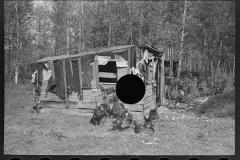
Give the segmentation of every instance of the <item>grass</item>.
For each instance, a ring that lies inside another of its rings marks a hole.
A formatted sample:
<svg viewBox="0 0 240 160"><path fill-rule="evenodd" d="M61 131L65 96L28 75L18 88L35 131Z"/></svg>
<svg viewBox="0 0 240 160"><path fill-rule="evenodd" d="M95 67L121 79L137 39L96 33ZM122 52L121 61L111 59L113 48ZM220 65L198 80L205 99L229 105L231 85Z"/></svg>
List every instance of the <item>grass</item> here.
<svg viewBox="0 0 240 160"><path fill-rule="evenodd" d="M195 111L196 114L204 114L212 117L216 117L220 118L227 117L235 118L235 88L234 90L227 92L211 97L204 103L198 106Z"/></svg>
<svg viewBox="0 0 240 160"><path fill-rule="evenodd" d="M89 123L91 116L80 116L66 115L51 111L38 114L29 112L34 104L33 98L32 85L28 84L22 84L16 85L13 83L5 84L4 141L4 154L37 155L233 155L235 152L235 121L231 119L223 119L217 118L211 119L197 118L194 114L186 112L182 113L178 113L173 110L160 114L160 119L156 123L154 127L155 131L154 135L135 134L133 129L122 131L109 131L110 127L107 123L96 127ZM184 114L186 118L180 118ZM173 117L177 118L174 120L170 119Z"/></svg>

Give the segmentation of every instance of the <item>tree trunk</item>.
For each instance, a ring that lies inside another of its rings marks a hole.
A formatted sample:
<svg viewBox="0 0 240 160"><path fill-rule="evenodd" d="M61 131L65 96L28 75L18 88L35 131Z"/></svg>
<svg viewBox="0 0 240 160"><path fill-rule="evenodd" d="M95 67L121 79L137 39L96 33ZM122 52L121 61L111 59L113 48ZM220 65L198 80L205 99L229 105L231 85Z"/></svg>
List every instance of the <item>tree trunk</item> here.
<svg viewBox="0 0 240 160"><path fill-rule="evenodd" d="M116 33L115 35L116 29L116 25L113 25L113 28L112 35L113 33L112 38L112 45L115 46L116 44L116 37L115 39Z"/></svg>
<svg viewBox="0 0 240 160"><path fill-rule="evenodd" d="M10 66L11 62L11 46L10 48L11 44L10 39L9 37L8 50L8 77L10 77L11 69L11 64ZM10 35L9 34L9 36L10 36Z"/></svg>
<svg viewBox="0 0 240 160"><path fill-rule="evenodd" d="M84 7L84 3L82 0L81 11L82 15L81 22L81 42L82 50L85 50L85 43L84 28L84 9L83 11Z"/></svg>
<svg viewBox="0 0 240 160"><path fill-rule="evenodd" d="M55 41L55 56L57 56L58 48L59 47L58 42L59 39L58 38L59 24L59 19L58 21L59 17L58 19L59 14L58 16L59 9L59 7L60 9L59 4L60 6L59 1L57 1L55 2L57 6L57 10L55 14L55 25L54 23L55 27L54 35Z"/></svg>
<svg viewBox="0 0 240 160"><path fill-rule="evenodd" d="M204 43L203 50L202 63L202 72L204 76L205 74L205 66L204 68L205 63L203 62L205 62L205 58L203 57L206 55L206 51L207 37L207 33L205 30Z"/></svg>
<svg viewBox="0 0 240 160"><path fill-rule="evenodd" d="M228 68L228 73L231 73L230 60L230 55L228 55L228 66L227 70Z"/></svg>
<svg viewBox="0 0 240 160"><path fill-rule="evenodd" d="M68 26L69 22L67 18L67 25L66 29L67 43L66 47L67 49L67 55L69 55L69 35L68 28L69 24Z"/></svg>
<svg viewBox="0 0 240 160"><path fill-rule="evenodd" d="M190 54L189 63L189 72L193 71L192 70L192 59Z"/></svg>
<svg viewBox="0 0 240 160"><path fill-rule="evenodd" d="M18 81L19 69L19 64L18 66L17 62L14 62L14 80L17 85Z"/></svg>
<svg viewBox="0 0 240 160"><path fill-rule="evenodd" d="M17 49L16 58L15 56L16 62L14 63L15 75L15 82L17 85L18 81L18 71L19 67L18 62L18 58L19 54L18 56L19 52L18 54L19 50L19 33L18 29L19 25L18 22L19 24L18 20L19 22L18 15L18 11L17 7L18 5L18 1L15 6L16 12L16 41Z"/></svg>
<svg viewBox="0 0 240 160"><path fill-rule="evenodd" d="M194 58L191 58L191 72L194 72Z"/></svg>
<svg viewBox="0 0 240 160"><path fill-rule="evenodd" d="M111 6L111 2L109 6L109 11L110 17L109 26L108 39L108 47L110 47L111 43L111 37L112 23L112 19Z"/></svg>
<svg viewBox="0 0 240 160"><path fill-rule="evenodd" d="M187 1L185 0L184 7L183 17L182 26L181 38L180 45L179 61L178 71L177 73L177 77L181 77L180 76L182 61L183 47L184 38L185 34L185 27L186 15L187 5Z"/></svg>
<svg viewBox="0 0 240 160"><path fill-rule="evenodd" d="M233 63L233 74L235 77L235 56L233 56L234 60L233 58L234 65Z"/></svg>
<svg viewBox="0 0 240 160"><path fill-rule="evenodd" d="M187 73L187 57L185 60L185 70Z"/></svg>
<svg viewBox="0 0 240 160"><path fill-rule="evenodd" d="M139 30L140 28L139 33L139 44L142 44L143 43L142 38L143 36L142 35L143 21L143 13L141 13L140 26Z"/></svg>
<svg viewBox="0 0 240 160"><path fill-rule="evenodd" d="M131 10L131 4L129 4L129 10L130 24L130 42L131 46L133 43L132 38L133 38L132 29L133 31L132 23Z"/></svg>
<svg viewBox="0 0 240 160"><path fill-rule="evenodd" d="M222 51L221 53L222 49L222 40L221 38L220 45L219 53L220 57L219 62L220 69L222 65L221 66L222 58Z"/></svg>
<svg viewBox="0 0 240 160"><path fill-rule="evenodd" d="M212 63L212 57L210 61L211 65L211 70L212 82L212 88L213 86L213 77L214 79L213 74L213 63L212 65L213 61Z"/></svg>
<svg viewBox="0 0 240 160"><path fill-rule="evenodd" d="M109 29L108 40L108 47L110 47L111 43L110 45L111 41L111 32L112 24L110 23L112 23L110 19Z"/></svg>

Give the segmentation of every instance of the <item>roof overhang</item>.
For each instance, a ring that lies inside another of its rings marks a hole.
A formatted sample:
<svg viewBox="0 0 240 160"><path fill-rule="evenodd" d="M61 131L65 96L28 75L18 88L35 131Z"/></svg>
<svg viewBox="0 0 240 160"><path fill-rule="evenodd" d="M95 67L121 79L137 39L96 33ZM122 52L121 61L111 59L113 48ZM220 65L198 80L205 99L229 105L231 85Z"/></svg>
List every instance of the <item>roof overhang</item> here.
<svg viewBox="0 0 240 160"><path fill-rule="evenodd" d="M145 45L146 44L143 44L139 45L128 45L112 47L102 49L98 51L93 51L83 52L78 54L72 55L63 55L52 57L46 57L44 58L39 60L32 63L30 64L41 63L51 61L53 61L61 59L68 59L72 58L72 59L88 55L92 55L108 53L112 53L114 54L123 52L130 48L137 47L144 49L146 49L156 57L160 57L164 54L164 50L158 50L158 49L151 46Z"/></svg>

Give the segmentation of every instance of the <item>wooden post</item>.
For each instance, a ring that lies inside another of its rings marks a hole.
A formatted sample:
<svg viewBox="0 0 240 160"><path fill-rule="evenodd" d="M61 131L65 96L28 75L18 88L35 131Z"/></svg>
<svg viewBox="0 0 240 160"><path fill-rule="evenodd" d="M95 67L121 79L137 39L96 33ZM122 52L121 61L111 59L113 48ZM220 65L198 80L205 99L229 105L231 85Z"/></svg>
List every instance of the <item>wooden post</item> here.
<svg viewBox="0 0 240 160"><path fill-rule="evenodd" d="M39 102L40 92L40 86L39 88L40 85L38 80L39 74L38 69L37 72L36 76L37 82L36 86L38 88L34 90L37 90L39 92L35 92L35 96L36 106L36 112L39 113L39 105L38 107ZM39 94L38 95L38 93L39 93Z"/></svg>
<svg viewBox="0 0 240 160"><path fill-rule="evenodd" d="M130 48L128 48L128 67L129 65L127 73L130 74L131 72L130 68L131 70L130 65Z"/></svg>
<svg viewBox="0 0 240 160"><path fill-rule="evenodd" d="M161 82L160 85L161 83L160 92L161 105L164 105L165 97L165 90L164 92L165 88L165 84L164 80L165 82L164 78L165 80L164 67L164 61L165 59L164 54L161 58L161 74L160 78L161 76L160 81Z"/></svg>
<svg viewBox="0 0 240 160"><path fill-rule="evenodd" d="M161 104L161 96L160 92L161 86L161 73L160 66L161 60L158 60L157 67L156 65L157 75L157 83L158 81L157 86L157 90L158 104Z"/></svg>
<svg viewBox="0 0 240 160"><path fill-rule="evenodd" d="M68 108L69 107L68 104L68 100L67 87L66 74L66 68L65 61L64 59L62 63L63 71L64 82L65 90L65 104L66 106L64 107Z"/></svg>
<svg viewBox="0 0 240 160"><path fill-rule="evenodd" d="M82 76L81 63L81 59L79 56L78 61L79 75L79 86L81 98L81 101L83 101L83 97L82 86Z"/></svg>
<svg viewBox="0 0 240 160"><path fill-rule="evenodd" d="M98 56L96 55L94 59L94 65L95 71L96 75L95 73L96 77L95 76L96 79L96 86L98 90L99 88L99 80L98 71L99 73L98 66Z"/></svg>

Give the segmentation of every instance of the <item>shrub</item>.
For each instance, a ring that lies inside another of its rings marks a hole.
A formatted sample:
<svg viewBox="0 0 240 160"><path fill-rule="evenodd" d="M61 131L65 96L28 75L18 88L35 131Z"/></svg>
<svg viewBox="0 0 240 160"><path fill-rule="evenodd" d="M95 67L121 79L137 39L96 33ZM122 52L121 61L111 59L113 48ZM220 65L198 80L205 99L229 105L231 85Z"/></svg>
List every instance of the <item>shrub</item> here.
<svg viewBox="0 0 240 160"><path fill-rule="evenodd" d="M235 88L234 90L227 92L211 97L204 103L198 106L195 111L196 114L204 114L216 117L233 117L234 119L235 109Z"/></svg>

